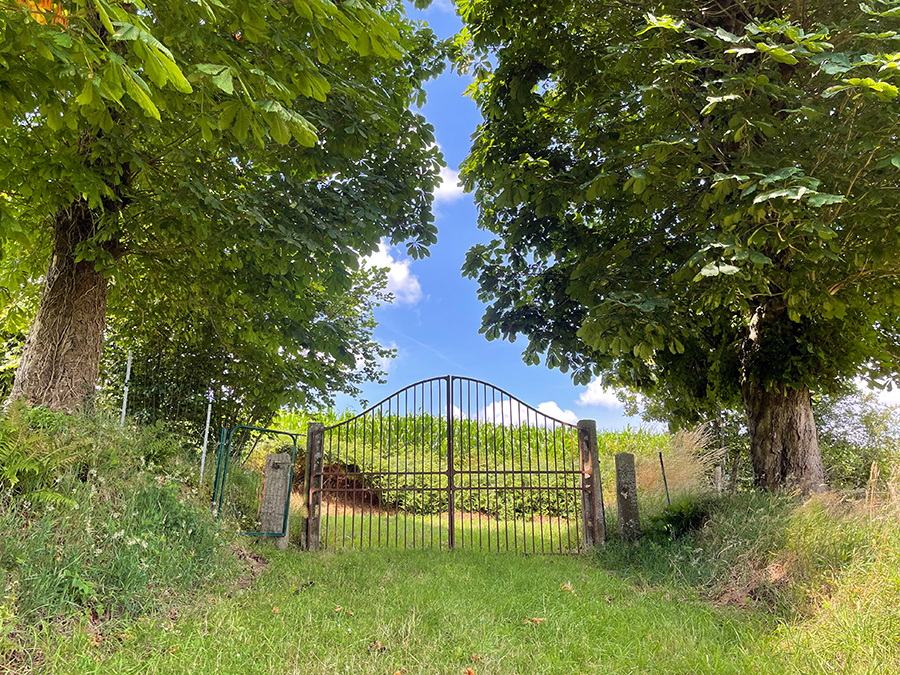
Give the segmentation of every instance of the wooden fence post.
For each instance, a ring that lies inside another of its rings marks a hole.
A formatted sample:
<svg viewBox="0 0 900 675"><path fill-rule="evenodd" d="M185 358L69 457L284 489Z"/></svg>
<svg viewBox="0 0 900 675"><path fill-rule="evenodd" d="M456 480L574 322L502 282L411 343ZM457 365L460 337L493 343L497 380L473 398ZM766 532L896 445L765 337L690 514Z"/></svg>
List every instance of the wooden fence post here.
<svg viewBox="0 0 900 675"><path fill-rule="evenodd" d="M606 542L606 526L597 445L596 421L592 420L579 420L577 424L579 444L579 450L582 469L582 520L585 550Z"/></svg>
<svg viewBox="0 0 900 675"><path fill-rule="evenodd" d="M323 423L309 423L307 430L307 448L304 487L304 502L306 509L302 531L303 538L302 545L305 550L318 550L320 543L321 500L324 427Z"/></svg>

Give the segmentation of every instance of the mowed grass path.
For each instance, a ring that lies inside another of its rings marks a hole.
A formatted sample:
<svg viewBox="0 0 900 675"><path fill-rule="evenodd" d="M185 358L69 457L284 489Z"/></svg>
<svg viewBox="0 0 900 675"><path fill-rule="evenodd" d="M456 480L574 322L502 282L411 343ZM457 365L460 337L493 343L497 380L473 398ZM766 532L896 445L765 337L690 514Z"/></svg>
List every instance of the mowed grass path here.
<svg viewBox="0 0 900 675"><path fill-rule="evenodd" d="M469 667L477 674L548 673L623 673L710 674L786 672L784 660L767 648L769 627L753 616L710 606L691 597L687 591L638 588L604 571L583 555L562 557L434 551L363 551L310 554L260 547L269 563L249 588L200 599L178 616L143 620L123 634L107 636L100 642L82 630L46 663L52 673L171 673L272 674L276 673L439 674L463 673Z"/></svg>

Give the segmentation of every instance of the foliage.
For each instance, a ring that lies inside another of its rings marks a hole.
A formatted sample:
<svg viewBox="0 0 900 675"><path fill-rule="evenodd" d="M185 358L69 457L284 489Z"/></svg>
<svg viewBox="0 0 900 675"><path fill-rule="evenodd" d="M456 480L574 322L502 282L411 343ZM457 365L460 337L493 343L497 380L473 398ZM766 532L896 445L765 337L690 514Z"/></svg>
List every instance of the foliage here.
<svg viewBox="0 0 900 675"><path fill-rule="evenodd" d="M896 131L897 77L892 47L898 25L896 1L873 4L764 2L717 5L688 0L660 7L653 3L597 4L576 0L542 3L465 0L460 6L466 26L457 43L457 64L474 69L476 80L470 91L484 117L462 171L464 185L475 193L481 225L497 237L470 249L463 272L479 280L481 298L487 305L482 330L488 338L528 336L524 361L572 372L577 384L603 373L606 382L658 393L673 415L715 411L745 403L748 389L835 391L855 375L888 382L897 378L900 237L896 225L900 203L895 187L900 151Z"/></svg>
<svg viewBox="0 0 900 675"><path fill-rule="evenodd" d="M281 334L286 326L268 326L279 349L242 340L231 345L224 344L212 323L197 316L174 317L171 309L158 304L135 311L129 310L124 319L112 317L101 367L99 398L102 402L120 406L127 366L127 350L132 352L132 365L127 413L143 425L160 419L179 423L199 439L203 433L208 403L213 402L212 424L230 427L239 424L268 427L279 409L296 409L299 404L315 409L333 404L334 396L341 392L359 396L362 381L382 381L383 374L377 361L393 356L393 350L381 347L371 335L375 327L372 311L379 301L391 300L381 290L382 274L363 269L353 274L351 290L337 297L310 289L306 299L315 302L319 317L316 324L302 328L311 331L333 329L354 358L352 367L344 360L293 352L283 347L292 339Z"/></svg>
<svg viewBox="0 0 900 675"><path fill-rule="evenodd" d="M160 604L163 590L188 594L198 582L220 579L228 570L221 529L205 510L189 503L177 483L166 484L155 478L138 477L115 485L111 477L95 471L83 482L70 472L62 475L58 486L68 494L70 503L34 511L25 500L4 498L0 515L0 526L4 533L0 559L7 591L14 585L16 615L20 621L27 623L85 613L107 618L141 614Z"/></svg>
<svg viewBox="0 0 900 675"><path fill-rule="evenodd" d="M651 516L644 534L652 540L661 537L676 539L693 531L700 529L709 517L710 501L687 498L682 498L667 506L661 513Z"/></svg>
<svg viewBox="0 0 900 675"><path fill-rule="evenodd" d="M360 257L374 250L382 238L408 243L409 255L422 256L436 239L429 203L441 160L429 125L409 105L424 98L422 82L442 69L433 33L405 19L401 4L393 1L333 3L327 0L184 3L77 0L65 4L66 23L36 20L38 15L13 4L0 12L0 131L0 243L4 252L3 283L12 305L33 306L35 287L46 273L51 225L61 226L60 213L89 220L74 254L103 272L111 284L109 303L118 350L132 348L142 358L154 358L148 348L159 347L161 358L228 359L236 395L271 411L308 393L324 397L374 374L382 349L371 339L371 301L366 295L375 280L358 270ZM250 384L261 361L273 364L272 393L254 392ZM300 372L299 394L289 394L283 385ZM188 389L194 397L211 382L195 383ZM22 331L26 317L4 317Z"/></svg>
<svg viewBox="0 0 900 675"><path fill-rule="evenodd" d="M11 333L4 331L0 331L0 400L6 400L11 390L16 367L18 366L18 361L24 342L24 335Z"/></svg>
<svg viewBox="0 0 900 675"><path fill-rule="evenodd" d="M59 475L74 466L83 464L89 457L89 443L55 435L62 422L57 414L40 407L29 409L20 402L13 402L0 416L0 490L6 490L15 495L37 500L71 503L70 499L55 488Z"/></svg>
<svg viewBox="0 0 900 675"><path fill-rule="evenodd" d="M873 462L880 465L882 472L888 473L889 467L900 462L900 409L896 406L881 404L872 392L858 392L844 397L820 397L815 406L818 421L820 445L830 482L838 488L863 488L867 483Z"/></svg>
<svg viewBox="0 0 900 675"><path fill-rule="evenodd" d="M199 583L223 580L232 570L223 524L214 521L205 504L196 504L194 462L184 465L185 448L180 437L168 435L159 425L143 429L124 429L110 418L72 416L14 404L2 422L4 431L15 423L20 447L29 449L39 440L44 450L22 471L18 484L5 480L0 485L0 588L4 609L12 612L9 625L19 634L29 627L84 616L95 622L117 621L151 612L179 597L193 593ZM40 498L48 492L18 489L29 480L31 486L50 486L59 499ZM66 449L65 462L58 461L59 449ZM3 465L4 480L9 473L10 464Z"/></svg>

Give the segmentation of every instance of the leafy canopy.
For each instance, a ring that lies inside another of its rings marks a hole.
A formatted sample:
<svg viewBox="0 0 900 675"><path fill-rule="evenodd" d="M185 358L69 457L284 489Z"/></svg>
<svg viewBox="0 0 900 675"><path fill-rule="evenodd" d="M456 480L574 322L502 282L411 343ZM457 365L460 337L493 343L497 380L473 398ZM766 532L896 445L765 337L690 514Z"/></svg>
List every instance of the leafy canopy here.
<svg viewBox="0 0 900 675"><path fill-rule="evenodd" d="M295 364L278 372L323 393L326 386L353 386L354 377L341 381L327 364L337 363L349 375L362 357L365 373L380 353L372 341L370 285L358 262L385 237L394 243L406 242L409 255L421 257L437 239L429 204L441 161L429 124L409 106L424 101L423 81L441 71L440 50L431 31L406 19L399 1L255 0L142 1L70 0L64 2L1 6L0 11L0 246L4 320L11 330L24 330L33 315L38 288L47 268L54 214L85 204L93 217L92 237L78 245L78 259L92 261L110 280L109 308L116 324L151 333L203 325L221 353L250 355L279 369L291 353ZM350 305L360 312L356 323L340 318Z"/></svg>
<svg viewBox="0 0 900 675"><path fill-rule="evenodd" d="M455 46L457 67L473 69L476 79L470 90L484 117L463 170L464 185L475 192L482 226L497 235L491 243L471 248L463 270L478 280L486 309L482 329L489 339L528 335L524 361L572 371L577 384L604 372L608 381L657 392L687 408L682 414L739 401L741 380L835 391L853 373L896 383L900 356L900 219L898 111L900 4L752 2L596 3L583 0L524 1L464 0L459 6L466 25ZM753 317L756 329L754 350L746 349Z"/></svg>

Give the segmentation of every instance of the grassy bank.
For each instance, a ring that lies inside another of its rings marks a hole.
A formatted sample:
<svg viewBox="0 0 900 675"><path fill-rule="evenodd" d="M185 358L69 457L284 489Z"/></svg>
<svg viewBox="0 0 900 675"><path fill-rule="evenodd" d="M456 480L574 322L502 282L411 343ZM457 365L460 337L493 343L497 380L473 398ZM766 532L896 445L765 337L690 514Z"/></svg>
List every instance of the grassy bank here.
<svg viewBox="0 0 900 675"><path fill-rule="evenodd" d="M0 418L0 581L0 673L401 673L764 673L900 673L900 534L898 504L889 501L899 488L882 477L883 499L851 500L835 493L809 500L750 493L712 499L705 488L704 460L695 453L665 452L678 496L672 509L661 508L655 446L638 456L645 532L639 545L610 544L588 555L547 556L492 552L388 549L315 553L285 552L236 536L237 520L213 520L208 511L208 495L196 482L196 449L163 427L122 429L113 421L19 410ZM441 533L441 515L406 514L393 540ZM248 504L256 499L258 477L236 471L232 490ZM474 525L465 521L456 536L474 546ZM492 532L505 538L510 522L491 521ZM224 512L236 515L254 507L232 503ZM535 537L528 524L509 536Z"/></svg>

